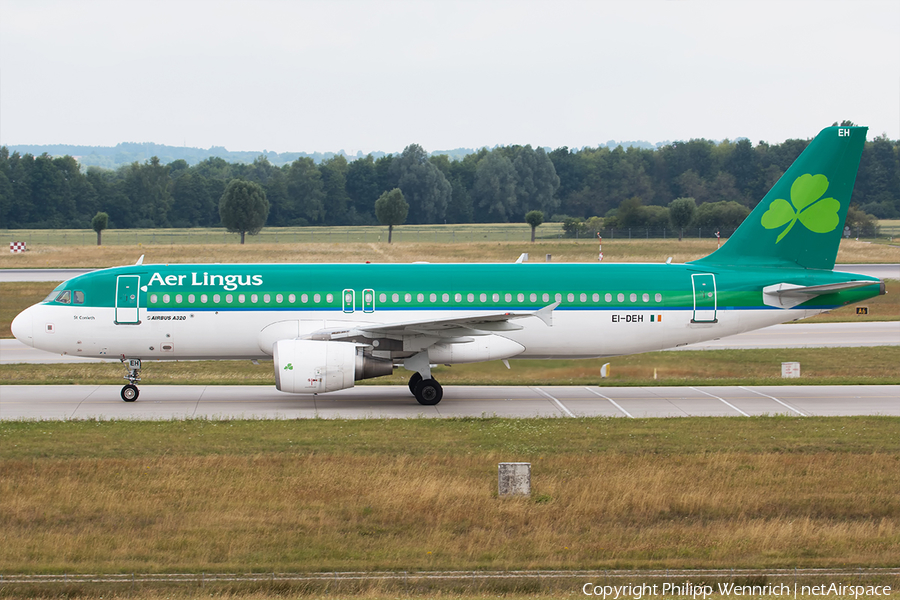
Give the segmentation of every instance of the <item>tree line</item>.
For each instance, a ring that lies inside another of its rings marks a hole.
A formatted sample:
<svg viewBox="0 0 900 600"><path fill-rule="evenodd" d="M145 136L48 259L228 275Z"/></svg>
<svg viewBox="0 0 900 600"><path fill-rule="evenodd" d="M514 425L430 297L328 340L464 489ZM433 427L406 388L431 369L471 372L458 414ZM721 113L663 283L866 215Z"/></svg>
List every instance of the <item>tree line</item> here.
<svg viewBox="0 0 900 600"><path fill-rule="evenodd" d="M412 144L396 155L368 156L349 161L342 154L318 162L304 156L279 168L260 155L251 163L234 163L211 157L191 167L184 159L162 164L156 157L112 170L93 167L83 171L74 157L22 154L0 147L0 229L31 228L89 228L98 211L108 214L110 228L220 227L219 203L228 184L235 179L260 184L270 205L266 226L345 225L376 225L375 202L385 193L398 188L409 206L406 223L524 222L526 212L541 211L546 219L586 224L593 217L605 217L606 227L654 227L669 222L668 207L677 198L693 198L697 214L710 227L725 227L724 218L740 221L807 146L809 140L788 140L780 144L751 143L747 140L715 142L700 139L670 144L659 149L598 147L545 149L519 145L484 148L453 161L446 155L429 155L420 145ZM860 211L882 218L900 218L900 143L882 136L865 146L852 199Z"/></svg>

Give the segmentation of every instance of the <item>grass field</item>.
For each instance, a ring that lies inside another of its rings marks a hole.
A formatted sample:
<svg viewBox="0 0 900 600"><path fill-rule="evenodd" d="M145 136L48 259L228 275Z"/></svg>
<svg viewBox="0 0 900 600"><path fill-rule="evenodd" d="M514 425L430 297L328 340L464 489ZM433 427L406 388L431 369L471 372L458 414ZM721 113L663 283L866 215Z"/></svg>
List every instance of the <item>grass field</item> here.
<svg viewBox="0 0 900 600"><path fill-rule="evenodd" d="M505 420L501 419L350 421L8 422L0 424L0 570L4 572L152 572L512 569L692 568L794 566L889 566L900 556L900 420L893 418L767 418ZM495 470L500 461L531 461L534 493L530 499L498 499Z"/></svg>
<svg viewBox="0 0 900 600"><path fill-rule="evenodd" d="M891 220L879 220L878 223L880 238L896 239L900 239L900 219L895 219Z"/></svg>
<svg viewBox="0 0 900 600"><path fill-rule="evenodd" d="M470 240L454 242L436 242L423 235L422 240L399 243L345 241L319 242L296 242L288 240L257 239L254 243L243 246L219 241L207 243L141 243L148 230L129 232L128 244L98 246L65 244L64 240L51 237L48 242L31 243L28 252L18 254L0 252L0 268L100 268L133 263L143 253L146 263L227 262L391 262L410 262L420 260L434 262L513 262L522 253L529 253L532 261L543 261L548 253L554 262L593 262L597 260L598 245L596 240L543 239L533 244L525 240ZM670 256L676 263L698 259L714 251L717 246L716 239L637 239L603 238L604 262L663 262ZM876 244L850 239L842 241L837 259L839 263L900 263L900 245Z"/></svg>
<svg viewBox="0 0 900 600"><path fill-rule="evenodd" d="M431 243L504 242L530 242L531 227L523 223L493 224L414 225L402 225L394 228L393 239L394 243ZM297 227L264 228L258 235L245 237L245 244L374 243L387 241L387 228L383 226L311 226ZM104 245L120 246L143 245L179 245L240 244L240 234L230 233L220 228L125 229L104 231L102 239ZM60 246L88 246L96 244L96 235L92 230L64 229L34 229L30 230L6 230L1 233L10 240L24 241L31 245ZM536 230L537 239L553 240L564 236L561 223L545 223ZM642 230L642 237L646 237L646 230ZM693 231L695 238L699 232Z"/></svg>

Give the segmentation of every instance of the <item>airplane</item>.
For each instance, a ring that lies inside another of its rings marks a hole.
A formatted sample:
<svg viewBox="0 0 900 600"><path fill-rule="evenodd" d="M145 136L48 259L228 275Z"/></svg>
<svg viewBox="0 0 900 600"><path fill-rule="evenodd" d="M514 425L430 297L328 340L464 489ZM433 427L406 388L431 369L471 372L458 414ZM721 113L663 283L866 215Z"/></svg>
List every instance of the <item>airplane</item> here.
<svg viewBox="0 0 900 600"><path fill-rule="evenodd" d="M141 361L230 359L273 359L276 389L286 393L315 394L350 388L359 380L388 375L399 365L413 372L408 387L420 405L439 404L444 391L432 374L432 365L511 359L597 358L661 350L719 338L811 316L885 293L883 280L833 270L866 135L866 127L829 127L820 132L722 247L706 257L682 264L543 263L465 264L141 264L104 269L74 277L58 286L45 300L24 310L11 324L14 337L32 347L65 355L120 359L128 368L120 398L129 403L138 399Z"/></svg>

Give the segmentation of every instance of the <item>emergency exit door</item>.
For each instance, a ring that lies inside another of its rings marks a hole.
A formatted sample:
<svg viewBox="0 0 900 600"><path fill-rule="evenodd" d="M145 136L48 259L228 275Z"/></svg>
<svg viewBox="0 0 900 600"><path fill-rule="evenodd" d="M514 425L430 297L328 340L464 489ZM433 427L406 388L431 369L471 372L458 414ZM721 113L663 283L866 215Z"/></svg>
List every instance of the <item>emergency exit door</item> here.
<svg viewBox="0 0 900 600"><path fill-rule="evenodd" d="M352 289L344 289L342 293L342 304L344 313L353 313L355 310L355 291Z"/></svg>
<svg viewBox="0 0 900 600"><path fill-rule="evenodd" d="M115 324L139 324L139 309L140 277L132 275L121 275L117 277L115 312Z"/></svg>

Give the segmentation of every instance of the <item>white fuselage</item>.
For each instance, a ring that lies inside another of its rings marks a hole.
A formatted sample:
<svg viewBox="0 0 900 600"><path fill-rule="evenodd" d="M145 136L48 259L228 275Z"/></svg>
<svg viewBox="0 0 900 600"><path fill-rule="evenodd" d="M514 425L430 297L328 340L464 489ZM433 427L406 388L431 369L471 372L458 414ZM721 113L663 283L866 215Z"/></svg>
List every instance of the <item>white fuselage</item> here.
<svg viewBox="0 0 900 600"><path fill-rule="evenodd" d="M35 305L16 318L15 334L21 340L41 350L67 355L97 358L140 357L145 360L258 359L271 357L271 346L260 334L266 327L278 323L292 323L301 338L323 329L351 328L364 324L402 322L476 315L484 311L444 311L428 310L390 311L351 315L338 311L306 313L296 310L274 311L172 311L139 309L139 325L115 324L114 308ZM521 350L500 358L589 358L655 351L714 339L818 314L821 310L796 309L744 310L718 310L716 322L693 323L691 310L576 310L557 309L553 313L551 327L534 316L515 320L522 329L492 333L521 345ZM466 344L453 344L457 360L439 362L474 362L467 358Z"/></svg>

